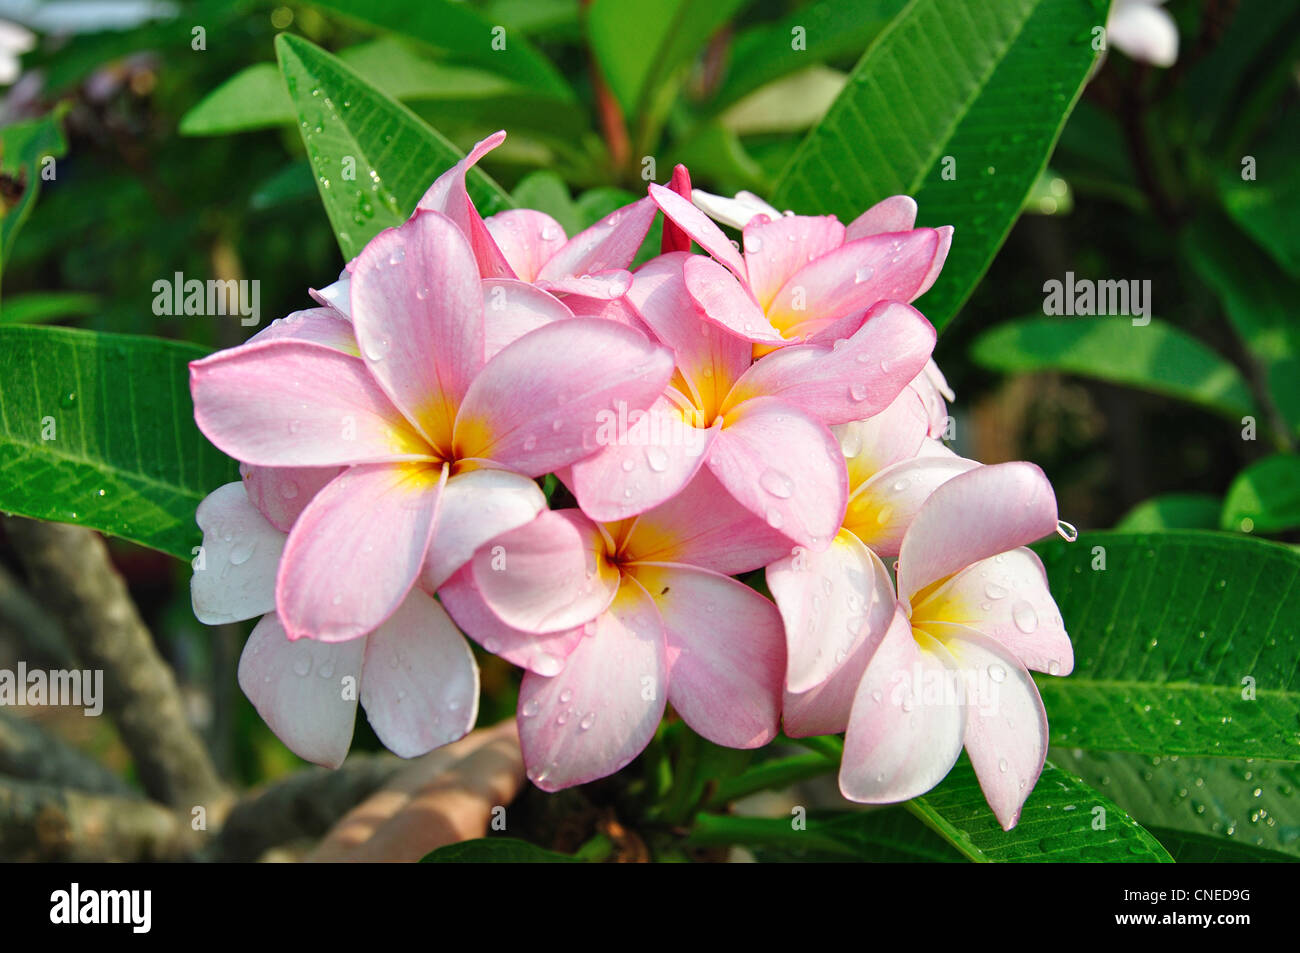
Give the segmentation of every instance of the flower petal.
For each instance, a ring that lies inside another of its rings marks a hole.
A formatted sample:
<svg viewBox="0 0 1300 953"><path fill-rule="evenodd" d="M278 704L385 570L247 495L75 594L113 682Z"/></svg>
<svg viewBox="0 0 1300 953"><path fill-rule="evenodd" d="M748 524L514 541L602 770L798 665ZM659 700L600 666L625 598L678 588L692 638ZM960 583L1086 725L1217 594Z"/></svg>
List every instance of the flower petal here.
<svg viewBox="0 0 1300 953"><path fill-rule="evenodd" d="M287 534L301 513L319 491L342 471L340 467L315 468L311 467L294 468L260 467L241 464L240 469L248 499L277 530Z"/></svg>
<svg viewBox="0 0 1300 953"><path fill-rule="evenodd" d="M570 464L598 450L596 435L605 420L617 417L620 406L629 410L646 410L662 392L672 372L672 354L635 331L613 322L586 317L552 323L527 333L498 353L475 379L462 404L455 428L458 456L490 460L529 476L538 476Z"/></svg>
<svg viewBox="0 0 1300 953"><path fill-rule="evenodd" d="M882 301L907 302L915 297L927 276L940 240L939 234L933 229L917 229L909 232L881 234L849 242L809 263L793 275L776 295L767 311L768 319L788 340L801 337L836 319L870 307Z"/></svg>
<svg viewBox="0 0 1300 953"><path fill-rule="evenodd" d="M565 245L567 238L563 229L555 219L545 213L529 209L512 209L487 218L485 224L490 234L517 277L524 282L534 282L544 264Z"/></svg>
<svg viewBox="0 0 1300 953"><path fill-rule="evenodd" d="M648 187L649 195L668 218L679 227L705 251L730 270L741 281L747 281L745 265L740 253L719 227L689 201L668 188L652 183ZM695 190L692 195L693 200L699 190Z"/></svg>
<svg viewBox="0 0 1300 953"><path fill-rule="evenodd" d="M702 256L691 256L684 262L683 273L687 290L704 317L716 325L747 341L774 343L783 343L784 339L741 282L715 261Z"/></svg>
<svg viewBox="0 0 1300 953"><path fill-rule="evenodd" d="M946 628L943 643L968 682L968 699L964 743L985 797L1004 830L1009 830L1017 824L1022 806L1043 770L1048 742L1048 722L1041 698L1031 675L1006 647L974 630L954 626Z"/></svg>
<svg viewBox="0 0 1300 953"><path fill-rule="evenodd" d="M417 205L417 210L428 210L441 213L451 219L469 242L482 277L516 277L471 200L466 189L465 174L485 155L503 142L506 136L505 131L499 131L475 144L467 156L437 179L430 187Z"/></svg>
<svg viewBox="0 0 1300 953"><path fill-rule="evenodd" d="M292 752L307 760L333 769L342 764L350 747L355 721L357 683L361 680L364 640L333 644L309 640L290 641L274 612L263 617L246 641L238 666L238 684L268 726Z"/></svg>
<svg viewBox="0 0 1300 953"><path fill-rule="evenodd" d="M918 210L915 200L906 195L895 195L878 202L855 219L846 228L845 241L853 241L881 233L902 232L913 230Z"/></svg>
<svg viewBox="0 0 1300 953"><path fill-rule="evenodd" d="M663 715L666 701L667 661L663 626L653 602L641 587L630 580L621 586L612 606L596 620L594 634L584 638L568 658L563 671L551 679L529 673L524 676L519 695L519 735L529 778L543 791L555 791L612 774L632 761L648 745Z"/></svg>
<svg viewBox="0 0 1300 953"><path fill-rule="evenodd" d="M404 465L381 465L350 468L320 491L294 525L280 565L276 588L277 611L290 638L308 637L329 642L348 640L371 632L397 609L420 573L432 537L446 468Z"/></svg>
<svg viewBox="0 0 1300 953"><path fill-rule="evenodd" d="M551 677L563 670L565 660L583 638L585 628L595 627L592 623L553 633L535 634L508 626L487 606L473 581L472 570L465 566L439 588L438 596L443 605L459 627L485 649L518 666L542 676Z"/></svg>
<svg viewBox="0 0 1300 953"><path fill-rule="evenodd" d="M572 311L553 295L535 286L517 279L482 279L484 307L485 357L488 361L504 348L530 331L548 324L574 317Z"/></svg>
<svg viewBox="0 0 1300 953"><path fill-rule="evenodd" d="M535 481L509 471L488 469L479 469L451 476L442 492L432 544L429 549L422 574L422 583L429 592L437 591L442 584L470 560L478 549L496 537L530 523L546 508L546 497Z"/></svg>
<svg viewBox="0 0 1300 953"><path fill-rule="evenodd" d="M851 533L842 529L824 552L810 553L802 549L766 568L766 580L783 618L788 658L786 689L791 693L804 693L824 683L856 650L861 642L870 639L880 640L893 614L896 601L881 560ZM883 589L879 584L882 577L886 583Z"/></svg>
<svg viewBox="0 0 1300 953"><path fill-rule="evenodd" d="M788 554L792 544L786 535L774 529L733 498L708 468L702 468L680 494L637 517L624 534L620 549L626 562L663 562L687 564L729 576L752 571Z"/></svg>
<svg viewBox="0 0 1300 953"><path fill-rule="evenodd" d="M1054 532L1058 521L1055 495L1046 477L1038 467L1023 461L977 467L956 477L936 489L919 511L901 545L898 569L899 598L908 602L918 591L985 558L1012 550Z"/></svg>
<svg viewBox="0 0 1300 953"><path fill-rule="evenodd" d="M350 286L351 278L351 273L346 268L335 282L321 289L309 289L309 295L322 306L333 310L343 317L350 320L351 316Z"/></svg>
<svg viewBox="0 0 1300 953"><path fill-rule="evenodd" d="M217 625L250 619L275 610L275 574L286 539L285 534L272 526L250 502L242 484L234 481L216 489L198 505L195 520L203 531L203 543L191 581L191 593L194 615L204 624Z"/></svg>
<svg viewBox="0 0 1300 953"><path fill-rule="evenodd" d="M877 804L903 801L927 792L946 776L961 752L966 724L966 710L955 662L939 642L924 636L925 646L918 645L901 607L865 669L856 693L846 733L839 780L841 793L852 801Z"/></svg>
<svg viewBox="0 0 1300 953"><path fill-rule="evenodd" d="M352 285L353 323L368 369L406 418L418 424L434 445L446 451L457 407L484 362L484 323L482 290L469 245L451 220L435 212L419 212L401 227L383 231L368 243L357 259Z"/></svg>
<svg viewBox="0 0 1300 953"><path fill-rule="evenodd" d="M889 466L915 457L927 435L929 422L923 402L914 390L905 387L888 407L868 418L833 426L832 431L839 441L847 463L850 488L855 490L877 473Z"/></svg>
<svg viewBox="0 0 1300 953"><path fill-rule="evenodd" d="M665 218L661 240L661 254L691 251L692 243L690 236L670 219ZM689 172L685 165L677 164L674 168L668 187L672 191L689 201L692 197L692 187Z"/></svg>
<svg viewBox="0 0 1300 953"><path fill-rule="evenodd" d="M606 559L606 544L597 526L577 510L543 511L533 522L499 536L476 553L472 562L474 582L486 603L508 626L532 633L556 632L582 625L606 610L618 587L619 572Z"/></svg>
<svg viewBox="0 0 1300 953"><path fill-rule="evenodd" d="M715 441L706 464L727 490L739 503L794 541L817 551L826 548L840 527L847 498L847 476L839 444L825 426L805 412L769 397L746 401L728 414L724 428Z"/></svg>
<svg viewBox="0 0 1300 953"><path fill-rule="evenodd" d="M286 339L310 341L324 345L354 356L360 356L352 323L337 311L328 307L297 311L274 321L251 337L245 343L261 342Z"/></svg>
<svg viewBox="0 0 1300 953"><path fill-rule="evenodd" d="M734 199L712 194L699 189L693 189L689 196L690 200L711 218L737 229L743 229L755 216L764 215L774 220L783 214L750 191L742 191L736 193Z"/></svg>
<svg viewBox="0 0 1300 953"><path fill-rule="evenodd" d="M687 566L638 564L632 571L635 580L643 586L654 601L663 620L667 640L668 700L692 729L714 743L735 748L755 748L770 742L778 733L785 662L785 644L781 616L772 602L742 583L727 576Z"/></svg>
<svg viewBox="0 0 1300 953"><path fill-rule="evenodd" d="M552 279L539 279L537 286L553 294L573 295L600 300L612 300L625 296L631 285L632 277L630 272L620 269L573 276L563 276Z"/></svg>
<svg viewBox="0 0 1300 953"><path fill-rule="evenodd" d="M319 344L297 341L270 341L222 351L190 364L190 383L198 428L223 452L253 465L288 467L332 466L393 460L426 459L430 448L389 400L360 360Z"/></svg>
<svg viewBox="0 0 1300 953"><path fill-rule="evenodd" d="M430 595L413 588L392 616L365 639L364 668L360 699L372 728L386 748L403 758L415 757L464 737L473 727L478 714L479 674L472 652L441 606Z"/></svg>
<svg viewBox="0 0 1300 953"><path fill-rule="evenodd" d="M557 280L562 278L615 270L627 269L635 257L651 226L658 210L654 202L648 198L642 198L613 211L595 224L574 236L545 263L538 275L540 280Z"/></svg>
<svg viewBox="0 0 1300 953"><path fill-rule="evenodd" d="M1027 548L1019 548L975 563L950 578L914 608L913 623L939 638L951 624L958 624L980 632L999 641L1028 668L1054 675L1069 676L1074 666L1073 649L1059 610L1049 590L1046 574L1038 557Z"/></svg>
<svg viewBox="0 0 1300 953"><path fill-rule="evenodd" d="M743 246L750 291L762 309L768 308L779 291L794 274L807 264L839 247L845 240L845 227L833 216L783 216L770 220L757 219L743 228Z"/></svg>
<svg viewBox="0 0 1300 953"><path fill-rule="evenodd" d="M897 556L908 529L923 505L935 489L950 480L977 467L978 462L952 455L924 456L894 464L874 476L851 494L843 524L880 556L888 558Z"/></svg>
<svg viewBox="0 0 1300 953"><path fill-rule="evenodd" d="M935 330L921 314L909 306L889 301L872 309L857 333L835 348L810 345L787 347L759 359L738 381L721 409L727 415L737 403L754 397L774 397L808 412L827 424L838 424L871 416L887 408L928 361L935 342Z"/></svg>

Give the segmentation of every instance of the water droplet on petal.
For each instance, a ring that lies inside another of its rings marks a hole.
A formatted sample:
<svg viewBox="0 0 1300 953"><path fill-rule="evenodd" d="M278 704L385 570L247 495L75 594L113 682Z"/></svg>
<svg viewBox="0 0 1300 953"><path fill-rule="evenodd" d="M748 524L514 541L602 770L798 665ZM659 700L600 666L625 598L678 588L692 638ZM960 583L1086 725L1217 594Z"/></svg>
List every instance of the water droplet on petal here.
<svg viewBox="0 0 1300 953"><path fill-rule="evenodd" d="M1026 634L1031 634L1036 630L1038 623L1038 617L1033 607L1028 601L1020 600L1012 607L1012 617L1017 629Z"/></svg>
<svg viewBox="0 0 1300 953"><path fill-rule="evenodd" d="M759 481L761 487L771 495L781 499L789 499L794 493L794 482L789 476L775 469L767 469L761 475Z"/></svg>

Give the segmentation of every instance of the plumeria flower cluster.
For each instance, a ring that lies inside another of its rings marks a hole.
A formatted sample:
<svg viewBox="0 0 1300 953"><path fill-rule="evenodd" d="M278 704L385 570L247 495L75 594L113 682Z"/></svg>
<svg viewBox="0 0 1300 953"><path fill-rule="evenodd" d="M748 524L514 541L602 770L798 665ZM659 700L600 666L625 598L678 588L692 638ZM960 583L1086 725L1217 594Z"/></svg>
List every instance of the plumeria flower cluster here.
<svg viewBox="0 0 1300 953"><path fill-rule="evenodd" d="M469 641L522 669L517 728L530 779L547 792L607 776L632 761L650 741L668 706L696 732L719 745L754 749L778 737L845 733L840 789L856 802L891 803L923 793L943 778L965 747L996 816L1009 829L1043 767L1047 736L1043 706L1028 670L1068 675L1073 651L1030 542L1058 529L1054 492L1041 471L1025 462L983 467L946 447L948 386L931 358L936 333L912 303L936 281L953 238L952 228L916 228L913 200L889 197L851 222L782 213L746 192L729 200L692 189L686 170L572 238L544 212L520 209L482 219L466 191L465 173L505 137L496 133L434 182L407 223L377 235L310 308L277 321L243 344L190 365L198 427L241 465L242 481L219 488L198 507L205 557L191 584L196 615L210 625L260 617L240 659L239 684L273 730L299 756L334 767L348 754L358 701L385 746L411 758L466 735L477 719L478 669ZM661 254L629 271L657 215L665 216Z"/></svg>

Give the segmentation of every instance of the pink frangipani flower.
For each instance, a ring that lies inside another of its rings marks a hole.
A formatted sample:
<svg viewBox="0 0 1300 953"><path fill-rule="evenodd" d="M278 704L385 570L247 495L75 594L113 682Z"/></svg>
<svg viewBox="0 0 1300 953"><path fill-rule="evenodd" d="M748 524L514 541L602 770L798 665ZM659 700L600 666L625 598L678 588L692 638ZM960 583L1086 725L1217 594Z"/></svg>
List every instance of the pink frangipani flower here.
<svg viewBox="0 0 1300 953"><path fill-rule="evenodd" d="M287 538L251 505L240 482L215 489L199 506L196 517L204 533L201 563L196 566L191 585L194 612L201 622L214 625L261 617L245 645L238 668L239 685L265 721L288 748L304 759L330 767L341 765L351 744L358 700L364 706L370 724L386 747L402 757L413 757L458 739L471 730L477 718L479 679L472 652L441 606L421 589L413 588L387 620L363 638L339 642L289 639L274 610L276 572Z"/></svg>
<svg viewBox="0 0 1300 953"><path fill-rule="evenodd" d="M759 210L743 226L743 254L698 207L672 190L651 183L648 191L665 215L712 257L692 256L684 265L685 286L708 320L765 349L806 342L827 344L854 334L868 308L882 301L911 302L928 290L938 276L951 243L952 227L914 229L916 202L905 196L890 197L867 211L847 227L831 216L772 215Z"/></svg>
<svg viewBox="0 0 1300 953"><path fill-rule="evenodd" d="M541 673L535 669L525 674L519 697L519 732L529 776L541 789L552 791L608 775L630 762L649 742L668 702L694 730L715 743L740 748L761 747L777 735L785 646L778 611L768 599L729 576L754 569L788 550L788 541L728 498L711 474L703 470L685 491L667 503L633 519L599 525L576 510L547 511L526 526L496 538L442 592L453 617L482 644L519 647L532 642L566 654Z"/></svg>
<svg viewBox="0 0 1300 953"><path fill-rule="evenodd" d="M598 433L601 451L573 466L573 484L578 503L591 518L606 521L629 517L669 499L706 466L737 501L797 543L823 549L839 527L847 492L843 456L828 427L875 413L889 404L924 367L934 343L934 330L920 314L905 304L885 303L872 308L853 335L835 346L807 345L784 348L752 363L751 343L706 320L684 284L683 267L698 257L676 252L657 258L639 270L628 299L661 342L673 349L678 367L662 399L624 431Z"/></svg>
<svg viewBox="0 0 1300 953"><path fill-rule="evenodd" d="M216 446L248 465L278 468L347 467L316 494L293 525L278 572L276 611L289 636L341 641L372 631L394 613L429 562L436 564L431 589L451 574L483 541L506 529L493 514L517 516L513 502L536 477L575 462L592 451L599 412L620 403L644 409L660 394L672 371L671 354L636 331L609 320L579 318L550 321L511 340L490 356L482 286L469 243L451 220L438 212L419 212L403 226L380 233L357 257L350 286L352 323L361 356L298 337L257 341L192 363L191 384L199 427Z"/></svg>
<svg viewBox="0 0 1300 953"><path fill-rule="evenodd" d="M1038 558L1024 545L1057 530L1057 508L1052 488L1040 469L1024 462L975 467L949 480L928 496L899 546L897 606L857 685L847 730L839 783L844 796L867 804L903 801L929 790L946 775L965 746L989 804L1005 830L1015 826L1024 801L1042 771L1047 745L1047 721L1041 699L1028 669L1066 676L1073 668L1073 651Z"/></svg>

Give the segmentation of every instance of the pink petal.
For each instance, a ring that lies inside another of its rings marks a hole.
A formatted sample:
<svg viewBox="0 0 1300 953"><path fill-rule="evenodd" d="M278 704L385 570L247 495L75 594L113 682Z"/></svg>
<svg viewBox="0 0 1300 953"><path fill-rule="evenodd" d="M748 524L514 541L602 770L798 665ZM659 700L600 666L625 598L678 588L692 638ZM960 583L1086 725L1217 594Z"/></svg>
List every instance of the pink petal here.
<svg viewBox="0 0 1300 953"><path fill-rule="evenodd" d="M901 545L898 572L899 598L905 601L924 588L980 560L1012 550L1054 532L1058 518L1055 498L1050 483L1038 467L1023 461L978 467L956 477L934 491L916 516Z"/></svg>
<svg viewBox="0 0 1300 953"><path fill-rule="evenodd" d="M888 558L897 556L906 533L923 505L935 489L950 480L979 466L977 462L952 455L919 457L890 466L860 486L850 497L845 516L845 526L880 556Z"/></svg>
<svg viewBox="0 0 1300 953"><path fill-rule="evenodd" d="M747 401L728 414L724 428L716 439L707 462L714 475L738 502L794 541L817 551L826 548L840 527L847 498L847 476L839 444L825 426L805 412L769 397Z"/></svg>
<svg viewBox="0 0 1300 953"><path fill-rule="evenodd" d="M309 295L324 308L332 310L340 317L350 320L351 316L350 289L351 276L349 271L345 269L338 279L333 283L321 289L309 289Z"/></svg>
<svg viewBox="0 0 1300 953"><path fill-rule="evenodd" d="M628 415L627 427L620 427L618 422L596 437L602 448L597 453L575 463L572 468L572 484L575 497L585 513L596 521L615 521L641 513L677 495L701 468L721 426L701 430L683 420L682 413L672 402L662 398L646 412Z"/></svg>
<svg viewBox="0 0 1300 953"><path fill-rule="evenodd" d="M958 624L978 631L999 641L1028 668L1061 676L1069 675L1074 665L1073 650L1059 610L1050 592L1045 571L1037 556L1029 549L1019 548L975 563L952 577L914 609L913 623L942 638L951 624Z"/></svg>
<svg viewBox="0 0 1300 953"><path fill-rule="evenodd" d="M505 347L530 331L548 324L574 317L572 311L553 295L533 285L514 279L482 279L484 314L485 358L489 360Z"/></svg>
<svg viewBox="0 0 1300 953"><path fill-rule="evenodd" d="M333 644L309 640L290 641L275 614L264 615L246 642L238 666L238 683L263 720L289 749L306 760L332 768L340 766L347 755L353 733L359 683L361 679L364 640Z"/></svg>
<svg viewBox="0 0 1300 953"><path fill-rule="evenodd" d="M490 608L509 626L531 633L557 632L583 625L605 610L618 587L619 571L608 562L606 542L596 525L576 510L544 511L532 522L499 536L476 553L472 562L474 583Z"/></svg>
<svg viewBox="0 0 1300 953"><path fill-rule="evenodd" d="M639 516L627 531L620 550L626 563L651 562L687 564L726 575L736 575L754 570L788 554L791 547L791 540L734 500L708 468L702 468L683 491L665 503Z"/></svg>
<svg viewBox="0 0 1300 953"><path fill-rule="evenodd" d="M191 389L198 428L220 449L239 460L256 465L287 467L335 466L355 463L428 458L429 448L374 381L362 361L319 344L296 341L270 341L223 351L190 364Z"/></svg>
<svg viewBox="0 0 1300 953"><path fill-rule="evenodd" d="M917 229L910 232L882 234L847 243L809 263L792 276L777 294L767 312L770 322L788 338L795 338L814 331L822 325L884 301L908 302L916 296L928 273L940 240L934 229Z"/></svg>
<svg viewBox="0 0 1300 953"><path fill-rule="evenodd" d="M415 757L463 737L473 728L478 712L479 684L478 668L468 644L437 602L419 589L412 589L395 613L365 640L364 669L360 698L372 728L386 748L403 758Z"/></svg>
<svg viewBox="0 0 1300 953"><path fill-rule="evenodd" d="M670 219L665 218L661 241L661 255L676 252L690 252L692 244L690 236ZM672 191L687 200L691 201L692 189L689 171L685 165L677 164L674 168L668 187Z"/></svg>
<svg viewBox="0 0 1300 953"><path fill-rule="evenodd" d="M648 187L649 194L668 219L678 226L706 252L726 267L741 281L747 281L747 274L744 261L732 242L712 220L689 201L670 189L651 183Z"/></svg>
<svg viewBox="0 0 1300 953"><path fill-rule="evenodd" d="M919 396L925 405L929 421L929 436L937 439L943 435L948 421L948 413L945 399L950 401L956 398L932 357L921 373L909 383L909 388Z"/></svg>
<svg viewBox="0 0 1300 953"><path fill-rule="evenodd" d="M545 263L538 275L540 280L557 280L562 278L629 268L648 232L657 212L656 204L650 198L642 198L614 211L595 224L573 237Z"/></svg>
<svg viewBox="0 0 1300 953"><path fill-rule="evenodd" d="M743 247L750 289L761 308L766 309L786 282L805 265L842 245L845 239L845 227L833 216L784 216L765 222L761 217L743 229Z"/></svg>
<svg viewBox="0 0 1300 953"><path fill-rule="evenodd" d="M766 580L782 616L789 661L785 688L791 693L804 693L824 683L856 650L863 641L881 638L894 612L895 600L892 588L879 586L879 579L889 580L879 559L850 532L841 529L825 552L811 553L801 549L766 568Z"/></svg>
<svg viewBox="0 0 1300 953"><path fill-rule="evenodd" d="M543 791L555 791L612 774L632 761L649 743L662 717L666 701L667 661L663 626L653 603L642 588L630 581L621 586L616 600L595 622L595 633L583 639L567 660L563 671L551 679L527 673L520 688L518 715L520 741L529 778Z"/></svg>
<svg viewBox="0 0 1300 953"><path fill-rule="evenodd" d="M846 734L839 781L841 793L852 801L877 804L903 801L927 792L946 776L961 752L966 724L966 708L956 664L940 643L925 636L925 647L918 645L901 607L863 674L856 693Z"/></svg>
<svg viewBox="0 0 1300 953"><path fill-rule="evenodd" d="M529 209L512 209L490 217L484 222L490 234L517 277L524 282L535 281L543 265L565 245L566 236L562 226L547 214Z"/></svg>
<svg viewBox="0 0 1300 953"><path fill-rule="evenodd" d="M837 347L806 345L783 348L758 360L735 385L721 411L726 415L739 402L755 397L772 397L800 408L827 424L838 424L871 416L887 408L927 362L935 342L935 330L916 309L896 302L886 302L871 310L860 330Z"/></svg>
<svg viewBox="0 0 1300 953"><path fill-rule="evenodd" d="M310 467L292 468L259 467L241 464L240 469L248 499L277 530L287 534L301 513L319 491L342 471L340 467L314 468Z"/></svg>
<svg viewBox="0 0 1300 953"><path fill-rule="evenodd" d="M505 470L481 469L457 474L449 478L441 496L433 540L428 552L421 579L422 584L430 592L437 591L443 583L470 560L478 549L496 537L530 523L546 508L546 498L535 481Z"/></svg>
<svg viewBox="0 0 1300 953"><path fill-rule="evenodd" d="M916 201L907 195L895 195L880 201L857 217L846 229L845 240L852 241L878 234L894 232L905 232L913 229L918 211Z"/></svg>
<svg viewBox="0 0 1300 953"><path fill-rule="evenodd" d="M676 253L657 257L638 270L627 298L658 339L673 350L679 371L704 407L718 407L730 389L752 362L752 347L750 343L706 319L686 287L683 266L690 256Z"/></svg>
<svg viewBox="0 0 1300 953"><path fill-rule="evenodd" d="M285 339L316 342L354 356L361 356L351 322L335 309L326 307L297 311L273 322L248 339L245 344Z"/></svg>
<svg viewBox="0 0 1300 953"><path fill-rule="evenodd" d="M853 703L862 675L894 618L897 605L890 573L877 557L871 560L872 577L869 581L870 599L863 595L863 601L869 605L862 629L864 633L846 659L835 668L829 678L807 691L797 694L786 691L784 698L783 726L786 734L792 737L805 737L843 732L847 728ZM783 618L791 618L791 610L783 610ZM784 605L787 601L783 596L780 602Z"/></svg>
<svg viewBox="0 0 1300 953"><path fill-rule="evenodd" d="M928 270L919 287L908 300L915 300L931 288L939 276L950 250L954 231L953 226L941 226L935 230L940 238Z"/></svg>
<svg viewBox="0 0 1300 953"><path fill-rule="evenodd" d="M474 583L471 568L464 567L439 588L438 596L443 605L461 629L485 649L518 666L546 677L557 675L563 669L565 660L582 639L586 628L595 628L593 623L554 633L535 634L508 626L487 606Z"/></svg>
<svg viewBox="0 0 1300 953"><path fill-rule="evenodd" d="M417 210L429 210L441 213L451 219L469 242L482 277L516 277L471 200L466 189L465 174L485 155L505 140L505 131L499 131L475 144L467 156L435 181L418 203Z"/></svg>
<svg viewBox="0 0 1300 953"><path fill-rule="evenodd" d="M1011 830L1018 821L1022 805L1038 779L1044 765L1048 741L1048 722L1041 698L1032 677L1011 652L995 640L969 629L950 627L945 630L944 644L969 683L964 743L986 799L1004 830Z"/></svg>
<svg viewBox="0 0 1300 953"><path fill-rule="evenodd" d="M368 368L396 406L445 452L458 405L484 362L484 324L482 291L470 247L451 220L434 212L418 212L405 225L378 234L358 256L352 280L353 323Z"/></svg>
<svg viewBox="0 0 1300 953"><path fill-rule="evenodd" d="M614 322L633 329L649 338L654 338L653 334L632 305L623 297L613 299L593 298L575 294L564 295L563 302L572 312L574 316L596 318Z"/></svg>
<svg viewBox="0 0 1300 953"><path fill-rule="evenodd" d="M691 256L684 262L683 271L686 287L697 307L709 321L747 341L783 343L784 339L741 282L715 261L701 256Z"/></svg>
<svg viewBox="0 0 1300 953"><path fill-rule="evenodd" d="M285 544L285 535L269 523L250 502L241 483L235 482L217 488L198 505L195 518L203 533L203 543L191 581L191 597L195 616L206 625L219 625L253 618L275 610L274 582L277 566Z"/></svg>
<svg viewBox="0 0 1300 953"><path fill-rule="evenodd" d="M535 329L501 350L475 379L460 409L455 432L459 456L490 460L529 476L538 476L573 463L598 450L597 433L608 420L617 418L620 411L645 410L660 396L672 372L672 354L636 332L613 322L577 317Z"/></svg>
<svg viewBox="0 0 1300 953"><path fill-rule="evenodd" d="M927 435L928 420L923 403L914 390L906 387L887 408L868 418L834 426L832 430L839 441L846 459L851 489L856 489L878 472L893 464L915 457Z"/></svg>
<svg viewBox="0 0 1300 953"><path fill-rule="evenodd" d="M277 611L290 638L308 637L327 642L345 641L371 632L397 609L420 573L432 536L446 468L399 465L351 467L320 491L293 526L279 570L276 589Z"/></svg>
<svg viewBox="0 0 1300 953"><path fill-rule="evenodd" d="M625 296L631 285L632 277L630 272L619 269L572 276L562 276L551 279L538 279L537 286L555 295L574 295L601 300L612 300Z"/></svg>
<svg viewBox="0 0 1300 953"><path fill-rule="evenodd" d="M737 748L754 748L769 743L778 732L785 661L785 646L781 617L772 602L739 581L710 571L677 565L637 565L632 573L653 599L663 620L667 641L668 701L694 731L716 744Z"/></svg>

